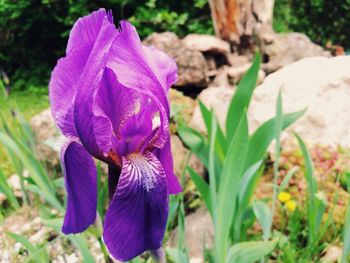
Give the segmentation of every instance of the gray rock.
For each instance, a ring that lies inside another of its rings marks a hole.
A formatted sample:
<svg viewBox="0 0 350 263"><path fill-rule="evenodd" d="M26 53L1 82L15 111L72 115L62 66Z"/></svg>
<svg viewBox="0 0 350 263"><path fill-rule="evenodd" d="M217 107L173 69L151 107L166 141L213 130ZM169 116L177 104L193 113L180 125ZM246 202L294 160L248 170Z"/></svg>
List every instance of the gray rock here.
<svg viewBox="0 0 350 263"><path fill-rule="evenodd" d="M260 124L275 115L276 101L279 90L282 92L283 104L283 112L289 112L296 111L307 107L307 110L303 117L290 127L290 130L296 131L302 138L310 144L337 145L350 146L350 135L349 131L350 115L350 56L341 56L332 58L320 57L306 58L285 67L272 74L268 75L262 85L258 86L255 91L253 97L248 113L249 118L249 127L251 131L255 130Z"/></svg>
<svg viewBox="0 0 350 263"><path fill-rule="evenodd" d="M213 247L214 231L214 227L210 215L205 207L200 207L195 213L191 214L185 218L185 239L186 247L188 248L191 261L194 260L198 260L198 262L203 262L203 256L204 248L210 249ZM170 241L170 246L176 246L177 242L177 230L176 228L172 234L171 232Z"/></svg>
<svg viewBox="0 0 350 263"><path fill-rule="evenodd" d="M217 53L221 54L226 55L231 52L230 51L230 47L229 43L219 38L212 35L198 34L188 34L182 41L187 48L205 53Z"/></svg>
<svg viewBox="0 0 350 263"><path fill-rule="evenodd" d="M208 69L205 59L202 53L198 51L188 49L178 37L174 33L168 32L162 33L153 33L142 42L147 45L152 45L163 51L173 58L174 58L177 64L178 68L178 74L179 78L175 85L178 87L189 86L202 88L206 86L208 81L207 77L207 73Z"/></svg>
<svg viewBox="0 0 350 263"><path fill-rule="evenodd" d="M314 44L306 35L299 33L278 34L274 32L268 31L270 32L262 33L260 37L262 42L263 50L264 55L267 62L263 67L266 72L270 73L275 71L287 65L297 61L303 58L317 56L324 56L328 57L331 56L329 52L324 50L321 46Z"/></svg>

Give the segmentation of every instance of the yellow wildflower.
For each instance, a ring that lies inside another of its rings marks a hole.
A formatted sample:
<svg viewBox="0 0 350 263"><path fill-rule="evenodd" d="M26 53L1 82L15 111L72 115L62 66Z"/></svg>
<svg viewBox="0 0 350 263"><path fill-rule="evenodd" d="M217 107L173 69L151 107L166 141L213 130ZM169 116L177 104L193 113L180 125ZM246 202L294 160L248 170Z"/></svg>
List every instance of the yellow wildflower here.
<svg viewBox="0 0 350 263"><path fill-rule="evenodd" d="M295 201L291 200L290 200L286 202L285 205L288 211L290 212L294 212L296 208L297 205Z"/></svg>
<svg viewBox="0 0 350 263"><path fill-rule="evenodd" d="M278 200L283 203L285 203L291 199L291 194L287 192L281 191L283 192L280 192L278 196Z"/></svg>

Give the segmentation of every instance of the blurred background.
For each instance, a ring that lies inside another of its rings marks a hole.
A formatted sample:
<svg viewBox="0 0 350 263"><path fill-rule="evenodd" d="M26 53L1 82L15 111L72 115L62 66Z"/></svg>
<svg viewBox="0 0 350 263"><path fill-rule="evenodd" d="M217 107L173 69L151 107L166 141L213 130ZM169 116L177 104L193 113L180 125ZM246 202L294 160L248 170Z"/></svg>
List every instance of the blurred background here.
<svg viewBox="0 0 350 263"><path fill-rule="evenodd" d="M102 7L112 10L116 21L120 19L128 19L136 26L141 37L144 38L153 32L173 31L181 38L190 33L197 33L214 34L208 1L204 0L181 1L175 0L138 0L68 1L46 0L0 0L0 69L4 70L11 79L12 87L16 90L23 90L35 87L45 87L48 83L50 73L56 62L57 58L64 56L64 52L68 37L69 31L76 19L87 14L92 11ZM274 5L273 28L278 32L289 32L293 31L304 33L314 42L323 46L332 45L342 46L345 50L350 48L350 0L276 0Z"/></svg>

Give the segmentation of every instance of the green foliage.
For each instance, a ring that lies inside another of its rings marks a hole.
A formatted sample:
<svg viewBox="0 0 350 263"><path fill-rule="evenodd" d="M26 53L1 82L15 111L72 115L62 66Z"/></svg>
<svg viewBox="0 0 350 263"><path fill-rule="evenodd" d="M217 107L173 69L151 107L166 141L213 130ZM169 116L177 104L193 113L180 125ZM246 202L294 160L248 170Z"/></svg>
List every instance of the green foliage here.
<svg viewBox="0 0 350 263"><path fill-rule="evenodd" d="M7 235L14 239L17 242L21 244L24 248L28 250L29 254L29 255L28 259L24 262L32 262L32 263L36 262L41 263L45 263L49 262L49 256L46 250L45 244L44 246L40 246L36 245L31 242L25 237L24 236L13 233L7 233Z"/></svg>
<svg viewBox="0 0 350 263"><path fill-rule="evenodd" d="M209 183L202 179L190 168L188 170L192 179L200 193L211 215L215 230L214 241L214 250L211 254L212 262L253 262L262 258L271 252L276 245L276 241L268 241L272 218L271 213L266 204L260 201L254 203L254 210L251 201L254 190L261 175L261 169L262 161L265 157L268 146L274 138L279 138L276 134L278 129L279 133L299 118L304 111L282 115L281 108L281 98L279 97L279 110L277 116L261 125L251 137L248 133L247 110L254 90L261 58L257 55L252 66L239 84L230 106L226 123L226 135L221 129L213 112L206 108L204 104L199 103L203 119L207 129L208 138L190 127L181 126L178 131L180 136L184 142L202 161L208 170L209 174ZM263 227L265 236L264 241L257 241L241 242L247 240L247 229L255 222L255 215Z"/></svg>
<svg viewBox="0 0 350 263"><path fill-rule="evenodd" d="M347 259L349 255L350 251L350 202L348 201L347 209L346 212L345 223L342 235L343 239L343 249L342 258L341 262L344 263L348 262ZM350 192L350 174L348 174L346 179L347 183L347 190L349 194Z"/></svg>
<svg viewBox="0 0 350 263"><path fill-rule="evenodd" d="M0 0L0 68L8 73L16 88L27 89L29 85L47 85L50 73L58 58L64 56L65 48L70 29L75 21L80 17L86 15L92 11L102 7L112 10L116 21L123 19L129 19L138 29L139 34L144 37L155 31L173 31L182 36L190 32L213 33L208 2L203 0L182 1L148 0L113 0L91 1L84 0L80 1L26 0Z"/></svg>
<svg viewBox="0 0 350 263"><path fill-rule="evenodd" d="M326 210L326 199L318 192L318 188L316 180L314 177L314 169L312 160L310 154L307 149L305 144L301 138L296 134L297 139L301 148L305 163L305 178L307 183L308 189L307 211L308 225L308 246L311 251L314 249L317 244L318 238L320 234L320 228L323 216Z"/></svg>
<svg viewBox="0 0 350 263"><path fill-rule="evenodd" d="M279 32L285 32L292 31L303 32L309 36L315 42L325 45L327 41L331 41L334 44L343 45L346 49L350 48L350 0L335 0L331 1L327 0L276 0L274 12L274 28Z"/></svg>

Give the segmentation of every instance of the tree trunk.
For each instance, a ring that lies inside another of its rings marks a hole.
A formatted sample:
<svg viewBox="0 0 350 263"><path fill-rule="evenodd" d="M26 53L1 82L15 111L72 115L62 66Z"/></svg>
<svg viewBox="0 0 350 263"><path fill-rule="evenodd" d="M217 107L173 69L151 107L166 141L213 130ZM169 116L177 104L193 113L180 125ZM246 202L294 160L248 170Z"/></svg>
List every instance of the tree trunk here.
<svg viewBox="0 0 350 263"><path fill-rule="evenodd" d="M272 23L274 0L209 0L212 18L216 35L221 38L239 46L249 46L254 42L253 35L262 28L270 28L272 31Z"/></svg>

